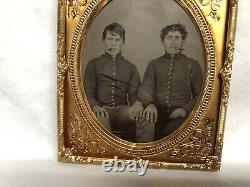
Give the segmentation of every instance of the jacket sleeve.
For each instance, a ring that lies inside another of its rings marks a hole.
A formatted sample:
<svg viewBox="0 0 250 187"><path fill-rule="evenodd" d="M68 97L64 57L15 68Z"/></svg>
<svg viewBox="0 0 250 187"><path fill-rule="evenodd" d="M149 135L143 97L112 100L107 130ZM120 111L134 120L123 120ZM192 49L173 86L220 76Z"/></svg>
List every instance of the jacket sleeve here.
<svg viewBox="0 0 250 187"><path fill-rule="evenodd" d="M87 65L84 76L84 86L86 95L89 103L91 107L92 109L93 107L94 106L99 104L99 103L96 98L96 91L97 87L96 76L95 64L94 61L89 61L89 63Z"/></svg>
<svg viewBox="0 0 250 187"><path fill-rule="evenodd" d="M139 88L138 95L144 106L146 106L150 103L154 103L154 99L155 81L155 74L153 64L154 63L150 62L147 67L141 87Z"/></svg>
<svg viewBox="0 0 250 187"><path fill-rule="evenodd" d="M189 102L182 106L188 113L188 114L191 113L192 110L194 106L195 105L201 90L203 78L202 71L200 66L198 62L194 61L193 61L191 65L191 73L190 78L191 76L191 87L192 97L190 101Z"/></svg>
<svg viewBox="0 0 250 187"><path fill-rule="evenodd" d="M139 73L137 68L134 64L132 67L132 71L130 72L132 72L129 84L128 92L128 96L129 104L132 105L137 101L139 101L138 95L138 91L140 84L141 84L140 79Z"/></svg>

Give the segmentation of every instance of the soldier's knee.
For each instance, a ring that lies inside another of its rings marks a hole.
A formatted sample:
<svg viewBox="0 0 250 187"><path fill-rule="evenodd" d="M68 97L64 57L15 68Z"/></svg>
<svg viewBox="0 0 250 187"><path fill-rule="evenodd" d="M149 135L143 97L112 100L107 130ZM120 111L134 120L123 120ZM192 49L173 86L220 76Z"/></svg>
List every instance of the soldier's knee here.
<svg viewBox="0 0 250 187"><path fill-rule="evenodd" d="M97 118L102 125L109 131L111 131L111 126L110 119L106 117L97 117Z"/></svg>
<svg viewBox="0 0 250 187"><path fill-rule="evenodd" d="M155 123L151 123L147 120L145 119L147 118L141 118L136 124L136 138L137 142L141 143L145 143L154 141L155 127Z"/></svg>

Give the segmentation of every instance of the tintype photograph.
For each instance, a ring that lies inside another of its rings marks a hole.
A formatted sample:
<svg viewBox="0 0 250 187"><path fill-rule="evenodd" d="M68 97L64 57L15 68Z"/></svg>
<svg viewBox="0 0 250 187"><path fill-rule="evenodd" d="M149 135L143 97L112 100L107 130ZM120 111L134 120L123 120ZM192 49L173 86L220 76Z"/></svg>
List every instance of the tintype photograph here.
<svg viewBox="0 0 250 187"><path fill-rule="evenodd" d="M141 143L147 143L159 140L168 136L178 130L183 124L196 105L203 84L204 66L204 48L201 35L197 26L182 7L175 0L156 0L153 4L151 0L115 0L106 5L95 18L88 31L85 43L82 52L82 74L83 86L90 106L96 117L107 130L119 138L132 142Z"/></svg>

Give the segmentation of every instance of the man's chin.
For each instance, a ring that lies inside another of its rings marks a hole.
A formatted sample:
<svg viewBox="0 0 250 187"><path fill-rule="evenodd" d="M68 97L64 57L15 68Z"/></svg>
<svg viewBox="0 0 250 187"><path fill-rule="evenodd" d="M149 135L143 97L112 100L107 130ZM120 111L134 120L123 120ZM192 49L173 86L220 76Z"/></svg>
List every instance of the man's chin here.
<svg viewBox="0 0 250 187"><path fill-rule="evenodd" d="M117 56L118 54L118 52L116 51L108 51L107 53L112 56Z"/></svg>
<svg viewBox="0 0 250 187"><path fill-rule="evenodd" d="M181 51L175 51L177 50L173 51L167 51L167 53L172 56L173 56L179 53Z"/></svg>

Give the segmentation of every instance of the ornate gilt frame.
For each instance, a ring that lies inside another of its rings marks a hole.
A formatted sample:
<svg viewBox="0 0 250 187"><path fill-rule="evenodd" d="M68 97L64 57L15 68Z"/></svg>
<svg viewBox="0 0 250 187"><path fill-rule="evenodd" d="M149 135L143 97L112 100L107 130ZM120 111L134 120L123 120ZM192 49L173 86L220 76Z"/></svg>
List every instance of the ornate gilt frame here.
<svg viewBox="0 0 250 187"><path fill-rule="evenodd" d="M138 144L125 141L114 136L101 127L91 111L89 107L81 85L80 66L80 58L81 48L91 22L97 14L110 0L58 0L58 73L58 86L57 90L58 104L58 160L63 162L87 164L100 164L103 160L110 159L116 156L125 160L129 160L134 159L138 161L142 159L150 160L149 166L156 168L167 168L218 171L220 169L226 111L227 109L232 68L238 0L176 0L188 13L196 23L201 33L205 48L207 65L205 82L198 104L186 121L189 125L184 126L181 130L162 140L146 144Z"/></svg>

